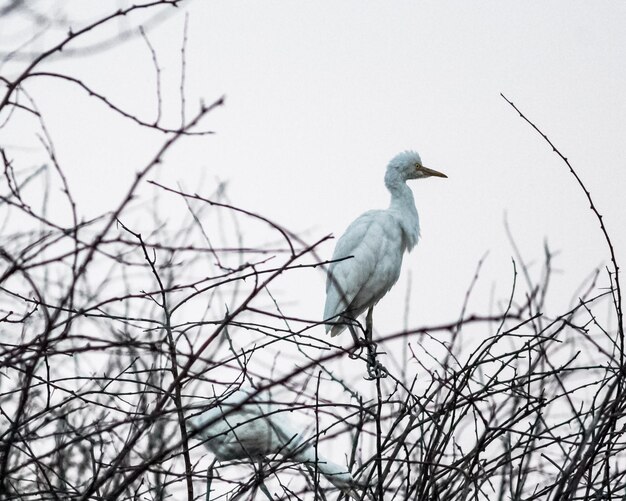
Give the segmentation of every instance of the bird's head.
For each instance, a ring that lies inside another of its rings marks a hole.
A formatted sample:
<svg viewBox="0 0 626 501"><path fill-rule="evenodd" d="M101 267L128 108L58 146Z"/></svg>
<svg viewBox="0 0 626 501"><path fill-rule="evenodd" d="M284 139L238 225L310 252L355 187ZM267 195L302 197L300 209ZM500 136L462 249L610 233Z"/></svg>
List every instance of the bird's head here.
<svg viewBox="0 0 626 501"><path fill-rule="evenodd" d="M385 180L387 184L394 181L405 181L411 179L420 179L433 176L438 177L447 178L446 175L440 172L423 166L421 159L418 153L414 151L407 150L398 154L392 158L388 165Z"/></svg>

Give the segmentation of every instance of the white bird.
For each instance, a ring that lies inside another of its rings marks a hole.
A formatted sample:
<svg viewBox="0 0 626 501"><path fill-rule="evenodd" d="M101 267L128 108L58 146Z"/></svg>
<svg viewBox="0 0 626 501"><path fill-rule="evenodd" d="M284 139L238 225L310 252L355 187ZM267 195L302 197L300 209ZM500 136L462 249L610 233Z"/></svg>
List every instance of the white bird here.
<svg viewBox="0 0 626 501"><path fill-rule="evenodd" d="M418 241L420 231L419 220L412 191L406 184L407 180L424 178L433 176L447 178L445 174L423 166L419 154L413 151L405 151L396 155L388 164L385 176L385 185L391 194L391 202L388 209L367 211L351 223L336 245L332 260L344 259L330 265L327 279L324 318L326 322L326 332L336 337L348 326L356 342L358 338L354 329L354 322L367 309L366 338L371 341L373 308L398 280L404 252L412 250Z"/></svg>
<svg viewBox="0 0 626 501"><path fill-rule="evenodd" d="M246 388L237 390L229 394L225 398L219 397L215 406L187 420L192 429L197 430L199 437L203 439L206 447L214 453L217 460L223 461L236 460L246 460L257 461L263 458L279 455L289 460L299 462L314 468L316 463L316 452L312 442L304 439L303 432L294 426L282 411L277 409L257 394L255 390ZM357 485L347 468L339 465L317 454L317 468L335 487L355 498L360 499L355 489Z"/></svg>

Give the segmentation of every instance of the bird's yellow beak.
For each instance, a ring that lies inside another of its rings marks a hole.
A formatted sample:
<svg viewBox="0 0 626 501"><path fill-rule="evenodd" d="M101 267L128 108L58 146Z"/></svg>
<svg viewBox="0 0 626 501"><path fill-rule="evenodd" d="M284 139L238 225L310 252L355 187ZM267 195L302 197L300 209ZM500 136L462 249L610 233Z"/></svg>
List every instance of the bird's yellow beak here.
<svg viewBox="0 0 626 501"><path fill-rule="evenodd" d="M430 176L438 177L447 178L448 176L441 172L422 166L418 166L418 170Z"/></svg>

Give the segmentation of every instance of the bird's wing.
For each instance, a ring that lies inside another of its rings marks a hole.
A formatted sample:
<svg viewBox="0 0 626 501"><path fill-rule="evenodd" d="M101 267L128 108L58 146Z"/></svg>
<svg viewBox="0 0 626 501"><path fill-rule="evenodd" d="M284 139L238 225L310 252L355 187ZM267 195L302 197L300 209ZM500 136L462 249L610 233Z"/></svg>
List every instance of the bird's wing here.
<svg viewBox="0 0 626 501"><path fill-rule="evenodd" d="M364 310L375 305L392 287L399 278L405 246L403 230L394 217L388 213L384 213L377 217L378 228L377 239L371 244L374 248L370 250L374 257L374 265L366 277L357 295L353 300L353 308Z"/></svg>
<svg viewBox="0 0 626 501"><path fill-rule="evenodd" d="M361 245L372 223L372 211L368 211L352 222L337 242L333 255L332 260L345 258L353 256L349 259L331 264L328 271L326 287L326 302L324 312L324 320L332 319L348 308L352 300L358 291L358 272L367 262L357 264L356 261L366 261Z"/></svg>
<svg viewBox="0 0 626 501"><path fill-rule="evenodd" d="M325 320L332 319L346 310L351 310L351 316L358 316L368 307L376 303L398 278L402 255L401 230L394 218L385 211L368 211L355 220L347 229L337 243L332 260L352 256L354 257L330 265L326 290L327 294L324 315ZM327 324L326 331L330 330L331 326Z"/></svg>
<svg viewBox="0 0 626 501"><path fill-rule="evenodd" d="M192 428L199 431L198 437L204 440L206 445L220 460L251 459L280 452L282 443L278 441L276 433L270 421L272 413L272 406L257 395L253 389L243 388L232 392L226 396L219 397L214 406L198 415L190 417L187 421Z"/></svg>

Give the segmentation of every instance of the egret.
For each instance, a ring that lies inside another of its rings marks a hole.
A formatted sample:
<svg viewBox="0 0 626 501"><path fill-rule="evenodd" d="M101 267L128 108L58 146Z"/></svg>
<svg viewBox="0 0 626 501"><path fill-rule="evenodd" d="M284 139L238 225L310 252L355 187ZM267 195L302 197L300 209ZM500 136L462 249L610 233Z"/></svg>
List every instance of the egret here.
<svg viewBox="0 0 626 501"><path fill-rule="evenodd" d="M336 487L345 493L357 499L356 484L347 468L331 461L318 454L310 441L305 440L303 430L299 431L286 415L260 396L251 388L243 388L230 393L224 398L219 398L213 407L197 415L190 417L187 421L192 429L197 430L198 435L205 441L205 446L215 454L216 460L224 461L235 460L246 460L256 461L268 457L280 455L289 460L302 463L309 467L317 465L317 469Z"/></svg>
<svg viewBox="0 0 626 501"><path fill-rule="evenodd" d="M423 166L419 154L414 151L405 151L392 158L387 167L384 182L391 195L391 203L387 210L369 210L352 222L337 242L332 260L341 260L331 264L328 271L324 315L326 332L336 337L348 326L357 344L358 340L353 325L359 316L367 310L365 335L371 345L373 308L398 280L404 252L413 250L418 241L420 232L419 219L411 189L406 184L406 180L436 177L448 178L445 174Z"/></svg>

